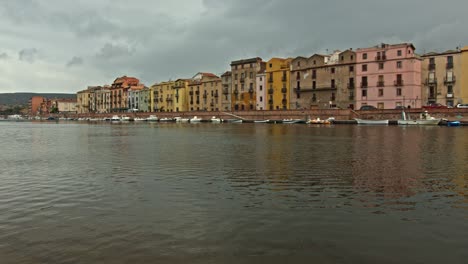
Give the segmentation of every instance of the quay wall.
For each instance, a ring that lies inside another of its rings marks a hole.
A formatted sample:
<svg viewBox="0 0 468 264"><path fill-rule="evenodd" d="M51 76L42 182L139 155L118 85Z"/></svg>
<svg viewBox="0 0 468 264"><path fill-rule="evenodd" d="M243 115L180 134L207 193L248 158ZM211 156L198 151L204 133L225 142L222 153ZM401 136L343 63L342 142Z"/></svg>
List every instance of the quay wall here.
<svg viewBox="0 0 468 264"><path fill-rule="evenodd" d="M81 114L69 114L65 117L77 118L82 117L100 118L109 117L113 115L125 115L131 117L147 117L152 114L160 118L189 117L198 116L205 120L209 120L214 116L224 119L235 119L240 118L246 120L271 120L294 119L303 119L305 120L309 118L313 119L317 118L326 119L333 116L336 120L351 120L355 118L370 119L381 119L398 120L401 116L401 110L394 110L390 109L365 111L356 111L348 109L325 109L321 110L316 109L312 110L286 110L264 111L247 111L219 112L206 112L202 111L196 112L170 112L140 113L113 113L99 114L95 113ZM433 116L439 118L444 118L450 120L455 120L468 121L468 109L460 109L454 108L452 109L428 109L427 111ZM424 110L420 109L407 109L406 113L415 118Z"/></svg>

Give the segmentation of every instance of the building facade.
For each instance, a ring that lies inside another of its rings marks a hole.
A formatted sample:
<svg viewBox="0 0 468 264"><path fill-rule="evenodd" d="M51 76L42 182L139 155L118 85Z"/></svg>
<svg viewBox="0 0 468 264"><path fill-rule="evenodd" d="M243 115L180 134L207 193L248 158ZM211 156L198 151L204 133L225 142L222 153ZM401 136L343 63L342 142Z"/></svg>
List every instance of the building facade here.
<svg viewBox="0 0 468 264"><path fill-rule="evenodd" d="M266 105L265 103L267 99L266 92L267 88L266 87L266 76L265 72L261 73L258 73L256 79L256 110L267 110Z"/></svg>
<svg viewBox="0 0 468 264"><path fill-rule="evenodd" d="M367 48L361 48L356 51L356 78L359 83L356 89L356 106L359 110L360 106L371 105L381 109L393 109L398 106L405 106L413 108L420 108L422 104L421 91L421 59L415 55L415 48L412 44L406 43L393 45L383 44L375 47Z"/></svg>
<svg viewBox="0 0 468 264"><path fill-rule="evenodd" d="M111 94L111 112L123 112L128 111L129 107L128 94L129 96L128 90L132 88L138 88L142 89L144 87L137 78L131 77L123 76L116 79L113 83L110 88Z"/></svg>
<svg viewBox="0 0 468 264"><path fill-rule="evenodd" d="M462 73L459 79L460 81L460 103L467 104L468 102L468 46L465 46L465 47L461 49L461 71Z"/></svg>
<svg viewBox="0 0 468 264"><path fill-rule="evenodd" d="M174 89L175 81L166 81L164 82L158 83L152 86L152 87L154 91L153 93L157 102L154 103L153 107L157 107L156 111L163 112L173 112L174 110Z"/></svg>
<svg viewBox="0 0 468 264"><path fill-rule="evenodd" d="M94 89L94 107L93 111L96 113L109 113L111 108L111 104L110 99L111 95L110 86L104 86L102 87L97 88L99 89Z"/></svg>
<svg viewBox="0 0 468 264"><path fill-rule="evenodd" d="M251 110L256 110L256 78L257 74L263 72L265 69L265 62L262 61L262 59L257 57L249 59L235 61L231 62L232 82L231 86L233 90L232 95L232 110L238 111Z"/></svg>
<svg viewBox="0 0 468 264"><path fill-rule="evenodd" d="M151 105L150 98L151 100L150 93L150 89L147 87L145 87L139 91L138 96L139 94L139 100L138 98L139 104L139 108L138 108L140 112L151 112Z"/></svg>
<svg viewBox="0 0 468 264"><path fill-rule="evenodd" d="M323 109L339 107L340 108L354 108L355 82L355 75L356 55L354 51L350 50L344 51L336 51L330 55L324 55L316 54L308 58L302 57L295 58L291 63L291 67L290 82L291 88L289 92L290 96L290 109Z"/></svg>
<svg viewBox="0 0 468 264"><path fill-rule="evenodd" d="M290 64L293 59L271 58L266 64L266 68L265 72L266 76L266 87L268 91L268 100L264 109L271 110L285 110L289 109L290 95Z"/></svg>
<svg viewBox="0 0 468 264"><path fill-rule="evenodd" d="M91 91L92 87L88 87L88 89L77 92L77 113L80 114L85 114L90 113L91 97Z"/></svg>
<svg viewBox="0 0 468 264"><path fill-rule="evenodd" d="M188 100L189 80L187 79L179 79L175 81L174 86L174 91L173 89L174 97L173 95L174 101L174 106L175 112L184 112L188 111Z"/></svg>
<svg viewBox="0 0 468 264"><path fill-rule="evenodd" d="M33 96L29 101L29 114L31 115L35 115L40 114L41 104L46 100L44 97L40 96Z"/></svg>
<svg viewBox="0 0 468 264"><path fill-rule="evenodd" d="M222 89L222 105L221 109L224 111L231 111L232 103L231 104L232 92L232 72L228 71L221 75L223 88Z"/></svg>
<svg viewBox="0 0 468 264"><path fill-rule="evenodd" d="M53 106L57 111L58 113L65 114L72 114L77 113L77 107L76 109L77 103L76 99L57 99L52 101Z"/></svg>
<svg viewBox="0 0 468 264"><path fill-rule="evenodd" d="M462 84L455 79L462 76L461 51L457 50L453 50L440 53L430 53L422 55L422 76L421 78L423 82L422 95L422 104L438 103L450 106L454 106L457 104L462 102L461 85Z"/></svg>
<svg viewBox="0 0 468 264"><path fill-rule="evenodd" d="M189 94L188 98L190 111L219 111L222 107L222 82L221 78L211 73L204 73L200 72L195 75L191 80L189 84Z"/></svg>

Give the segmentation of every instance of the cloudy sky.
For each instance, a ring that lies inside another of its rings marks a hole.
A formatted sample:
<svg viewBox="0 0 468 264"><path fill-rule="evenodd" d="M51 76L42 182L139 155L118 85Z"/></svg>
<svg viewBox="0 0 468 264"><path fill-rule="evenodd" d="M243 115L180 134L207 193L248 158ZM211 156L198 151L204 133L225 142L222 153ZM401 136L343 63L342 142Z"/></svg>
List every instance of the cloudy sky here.
<svg viewBox="0 0 468 264"><path fill-rule="evenodd" d="M118 76L125 75L138 77L147 85L170 79L190 78L199 70L219 74L228 69L231 60L259 56L266 60L272 57L287 57L304 56L341 49L371 46L382 43L414 42L419 53L427 51L440 51L468 44L468 34L466 34L468 1L464 0L396 0L390 1L374 0L132 0L0 0L0 92L68 92L73 93L90 85L110 84Z"/></svg>

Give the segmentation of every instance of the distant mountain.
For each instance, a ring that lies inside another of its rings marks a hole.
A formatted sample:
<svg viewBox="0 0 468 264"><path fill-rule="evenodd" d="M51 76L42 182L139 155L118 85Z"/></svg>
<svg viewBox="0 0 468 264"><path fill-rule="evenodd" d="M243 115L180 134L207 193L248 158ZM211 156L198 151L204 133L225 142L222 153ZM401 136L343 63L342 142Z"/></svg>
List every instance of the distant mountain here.
<svg viewBox="0 0 468 264"><path fill-rule="evenodd" d="M0 93L0 105L26 105L33 96L41 96L49 99L60 98L68 99L71 98L76 98L76 94L72 94L52 93Z"/></svg>

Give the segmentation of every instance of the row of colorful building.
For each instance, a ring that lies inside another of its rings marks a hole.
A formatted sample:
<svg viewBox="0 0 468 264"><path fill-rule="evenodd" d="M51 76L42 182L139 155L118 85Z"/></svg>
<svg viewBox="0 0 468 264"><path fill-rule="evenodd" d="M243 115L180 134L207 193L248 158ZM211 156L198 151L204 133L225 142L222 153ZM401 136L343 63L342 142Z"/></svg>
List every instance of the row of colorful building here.
<svg viewBox="0 0 468 264"><path fill-rule="evenodd" d="M460 103L468 103L468 47L438 53L416 54L414 45L408 43L391 45L385 44L368 48L362 48L337 51L326 55L316 54L310 57L282 58L273 58L268 61L257 58L244 59L230 62L230 69L220 76L210 73L200 72L191 78L164 81L148 87L141 83L137 78L124 76L116 79L112 85L94 86L77 93L77 113L101 113L131 111L154 112L221 111L274 110L303 109L346 108L357 109L365 105L371 105L381 109L392 109L402 105L417 108L429 103L439 103L450 106Z"/></svg>

